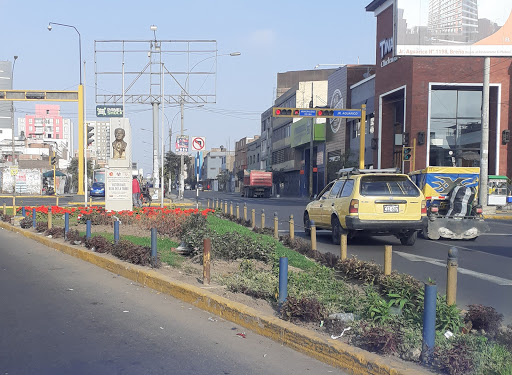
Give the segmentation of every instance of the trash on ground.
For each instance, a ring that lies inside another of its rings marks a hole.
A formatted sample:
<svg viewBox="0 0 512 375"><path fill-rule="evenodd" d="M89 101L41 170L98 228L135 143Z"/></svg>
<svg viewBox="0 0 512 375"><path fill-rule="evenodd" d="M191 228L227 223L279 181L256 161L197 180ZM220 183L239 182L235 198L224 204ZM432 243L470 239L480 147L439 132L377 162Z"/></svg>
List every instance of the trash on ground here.
<svg viewBox="0 0 512 375"><path fill-rule="evenodd" d="M444 336L448 339L449 339L455 335L450 331L448 329L444 334Z"/></svg>
<svg viewBox="0 0 512 375"><path fill-rule="evenodd" d="M342 333L338 336L331 335L331 339L334 339L335 340L342 337L346 331L348 331L352 328L350 327L346 327L348 328L343 329Z"/></svg>
<svg viewBox="0 0 512 375"><path fill-rule="evenodd" d="M237 333L236 335L241 337L242 338L246 338L246 336L245 332L241 333Z"/></svg>
<svg viewBox="0 0 512 375"><path fill-rule="evenodd" d="M215 322L217 321L218 320L211 317L209 317L208 320L214 322Z"/></svg>

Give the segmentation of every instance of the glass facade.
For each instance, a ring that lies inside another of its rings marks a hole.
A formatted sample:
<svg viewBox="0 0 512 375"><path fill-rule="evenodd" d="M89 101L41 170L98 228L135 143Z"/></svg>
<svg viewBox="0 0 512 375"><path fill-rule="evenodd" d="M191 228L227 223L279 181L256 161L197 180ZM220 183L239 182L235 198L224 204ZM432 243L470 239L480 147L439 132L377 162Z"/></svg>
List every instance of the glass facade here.
<svg viewBox="0 0 512 375"><path fill-rule="evenodd" d="M480 154L481 126L481 111L482 95L481 88L461 87L438 88L434 86L431 91L430 139L430 149L429 166L442 166L475 167L479 166Z"/></svg>

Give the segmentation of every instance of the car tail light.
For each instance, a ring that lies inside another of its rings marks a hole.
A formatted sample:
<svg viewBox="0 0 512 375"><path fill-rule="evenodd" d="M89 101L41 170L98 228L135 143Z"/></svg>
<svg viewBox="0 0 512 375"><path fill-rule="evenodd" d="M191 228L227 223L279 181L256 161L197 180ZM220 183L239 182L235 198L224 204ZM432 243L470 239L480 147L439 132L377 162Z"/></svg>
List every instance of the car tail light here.
<svg viewBox="0 0 512 375"><path fill-rule="evenodd" d="M421 204L421 214L427 214L427 209L426 202L424 199Z"/></svg>
<svg viewBox="0 0 512 375"><path fill-rule="evenodd" d="M437 205L433 205L432 207L431 205L431 212L434 213L438 213L439 211L439 207Z"/></svg>
<svg viewBox="0 0 512 375"><path fill-rule="evenodd" d="M359 202L358 199L352 199L350 203L349 209L349 213L358 213Z"/></svg>
<svg viewBox="0 0 512 375"><path fill-rule="evenodd" d="M481 206L477 206L475 212L478 214L482 214L483 212L483 208Z"/></svg>

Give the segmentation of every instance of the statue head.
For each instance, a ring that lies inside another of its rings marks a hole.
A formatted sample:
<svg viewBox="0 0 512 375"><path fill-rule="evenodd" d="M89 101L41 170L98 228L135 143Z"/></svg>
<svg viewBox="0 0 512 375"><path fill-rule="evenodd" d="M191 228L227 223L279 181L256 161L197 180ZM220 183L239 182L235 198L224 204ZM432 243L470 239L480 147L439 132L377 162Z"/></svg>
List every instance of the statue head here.
<svg viewBox="0 0 512 375"><path fill-rule="evenodd" d="M115 138L118 141L122 141L124 139L125 135L125 130L122 128L116 128L114 132Z"/></svg>

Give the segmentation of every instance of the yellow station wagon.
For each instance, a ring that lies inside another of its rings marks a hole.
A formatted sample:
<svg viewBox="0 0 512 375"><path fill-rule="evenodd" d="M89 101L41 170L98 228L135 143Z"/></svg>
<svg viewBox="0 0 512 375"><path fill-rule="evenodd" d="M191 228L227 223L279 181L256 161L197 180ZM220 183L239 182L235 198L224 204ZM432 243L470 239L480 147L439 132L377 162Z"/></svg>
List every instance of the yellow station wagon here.
<svg viewBox="0 0 512 375"><path fill-rule="evenodd" d="M340 244L341 233L347 234L349 238L364 233L371 235L395 235L403 245L411 246L415 243L418 232L424 229L427 223L427 215L426 202L422 193L407 175L398 173L397 169L375 169L361 170L353 168L343 169L338 172L339 178L329 183L315 199L307 205L304 214L304 224L306 235L310 235L310 225L313 220L318 229L332 230L332 239L335 244Z"/></svg>

